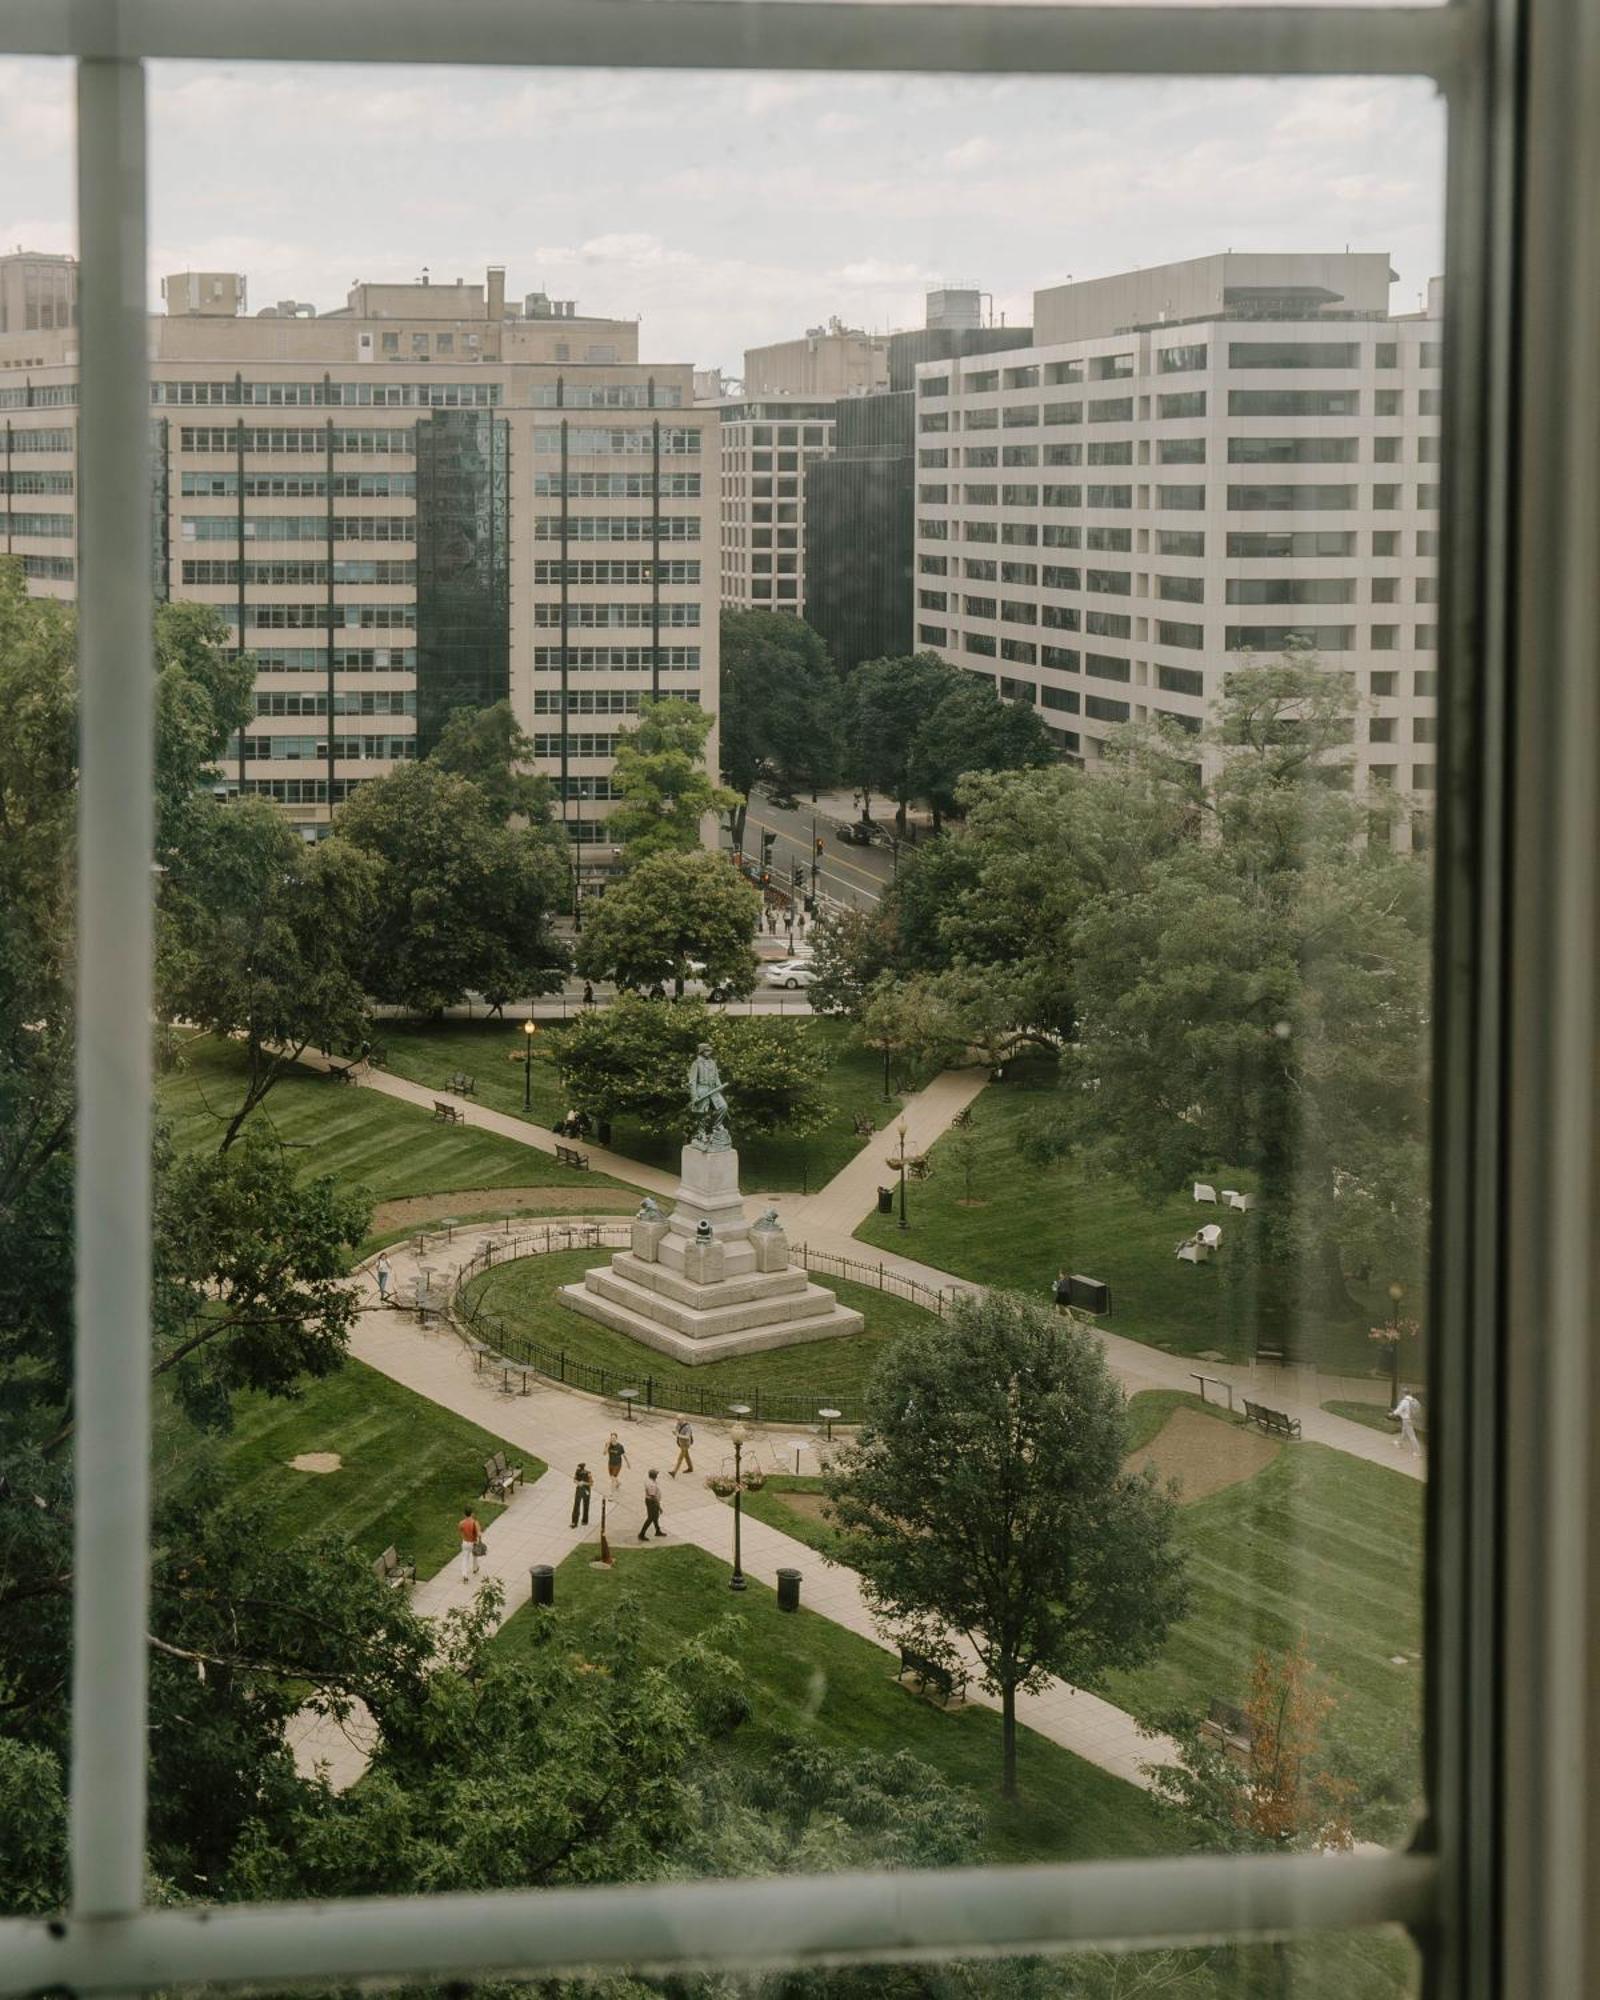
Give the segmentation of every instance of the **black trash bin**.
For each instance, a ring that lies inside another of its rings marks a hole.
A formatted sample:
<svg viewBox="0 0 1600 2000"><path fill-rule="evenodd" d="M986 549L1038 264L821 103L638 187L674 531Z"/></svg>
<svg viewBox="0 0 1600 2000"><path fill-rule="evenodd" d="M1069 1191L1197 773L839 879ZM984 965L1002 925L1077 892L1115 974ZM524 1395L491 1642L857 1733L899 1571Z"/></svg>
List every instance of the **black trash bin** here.
<svg viewBox="0 0 1600 2000"><path fill-rule="evenodd" d="M894 1188L880 1186L877 1191L877 1212L881 1214L889 1214L893 1213L894 1195Z"/></svg>
<svg viewBox="0 0 1600 2000"><path fill-rule="evenodd" d="M536 1606L554 1606L554 1568L549 1565L538 1565L531 1568L532 1603Z"/></svg>
<svg viewBox="0 0 1600 2000"><path fill-rule="evenodd" d="M598 1144L604 1147L609 1147L611 1140L611 1124L609 1120L602 1118L597 1121L596 1134Z"/></svg>
<svg viewBox="0 0 1600 2000"><path fill-rule="evenodd" d="M777 1603L779 1611L794 1612L800 1608L801 1571L791 1568L780 1568L777 1572Z"/></svg>

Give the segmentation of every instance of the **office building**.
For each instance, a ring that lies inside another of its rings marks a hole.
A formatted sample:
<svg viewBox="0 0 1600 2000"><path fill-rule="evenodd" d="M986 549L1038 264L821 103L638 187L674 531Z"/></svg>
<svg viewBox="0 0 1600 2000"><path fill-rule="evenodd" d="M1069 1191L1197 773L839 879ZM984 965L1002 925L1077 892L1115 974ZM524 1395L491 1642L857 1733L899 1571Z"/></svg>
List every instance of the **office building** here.
<svg viewBox="0 0 1600 2000"><path fill-rule="evenodd" d="M837 403L812 396L772 392L761 396L721 395L696 406L716 421L719 459L719 523L722 606L734 610L774 610L800 616L806 607L804 510L806 472L832 449Z"/></svg>
<svg viewBox="0 0 1600 2000"><path fill-rule="evenodd" d="M917 368L916 640L1037 706L1067 752L1092 764L1115 722L1162 717L1193 733L1222 694L1226 672L1246 657L1273 658L1303 639L1329 669L1351 674L1362 699L1356 754L1358 783L1392 786L1417 802L1416 838L1424 838L1433 783L1441 296L1415 316L1391 316L1386 255L1227 255L1037 292L1032 347Z"/></svg>
<svg viewBox="0 0 1600 2000"><path fill-rule="evenodd" d="M354 785L428 749L453 706L508 700L559 791L572 840L603 858L616 730L644 694L670 694L715 705L718 588L716 418L694 408L691 366L640 362L636 321L586 316L539 291L508 302L503 269L490 268L484 284L358 283L337 312L285 299L246 318L244 278L232 273L177 273L162 283L167 312L151 319L153 553L161 595L213 604L258 663L254 722L228 753L229 785L274 799L313 838ZM56 295L55 328L0 334L0 550L20 556L36 591L70 598L76 590L77 342Z"/></svg>
<svg viewBox="0 0 1600 2000"><path fill-rule="evenodd" d="M866 393L888 386L888 336L845 327L836 315L824 326L810 327L802 338L745 350L743 388L747 396L793 395L827 398Z"/></svg>

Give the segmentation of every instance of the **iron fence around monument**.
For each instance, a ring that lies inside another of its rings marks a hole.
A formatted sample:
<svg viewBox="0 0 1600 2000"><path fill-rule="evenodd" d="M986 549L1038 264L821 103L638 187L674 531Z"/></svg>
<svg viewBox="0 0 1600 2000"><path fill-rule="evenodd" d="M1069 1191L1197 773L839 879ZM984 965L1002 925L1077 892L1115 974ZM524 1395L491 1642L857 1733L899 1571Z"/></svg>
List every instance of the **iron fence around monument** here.
<svg viewBox="0 0 1600 2000"><path fill-rule="evenodd" d="M535 1229L485 1240L457 1273L452 1299L453 1315L471 1338L516 1367L530 1370L572 1388L650 1410L663 1409L711 1418L725 1417L733 1404L747 1405L753 1422L811 1426L827 1411L826 1422L850 1426L864 1419L864 1399L858 1391L831 1388L823 1379L803 1389L699 1384L676 1375L658 1380L652 1368L623 1372L529 1337L469 1291L473 1282L497 1266L529 1257L581 1249L626 1248L632 1243L630 1222L546 1223ZM952 1292L930 1287L879 1264L817 1251L802 1243L791 1253L808 1271L842 1277L944 1316Z"/></svg>

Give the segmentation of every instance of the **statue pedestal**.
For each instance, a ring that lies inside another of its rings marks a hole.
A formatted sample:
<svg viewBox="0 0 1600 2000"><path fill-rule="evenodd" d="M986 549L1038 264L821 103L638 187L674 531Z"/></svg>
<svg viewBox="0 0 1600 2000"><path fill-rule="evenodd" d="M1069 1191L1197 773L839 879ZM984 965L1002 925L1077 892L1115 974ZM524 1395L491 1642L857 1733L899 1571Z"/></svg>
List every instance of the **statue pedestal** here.
<svg viewBox="0 0 1600 2000"><path fill-rule="evenodd" d="M737 1151L712 1151L685 1145L674 1213L663 1221L635 1221L631 1247L556 1295L571 1309L687 1363L695 1363L862 1331L862 1315L839 1304L833 1292L811 1283L803 1267L789 1263L787 1235L780 1226L748 1224L739 1192Z"/></svg>

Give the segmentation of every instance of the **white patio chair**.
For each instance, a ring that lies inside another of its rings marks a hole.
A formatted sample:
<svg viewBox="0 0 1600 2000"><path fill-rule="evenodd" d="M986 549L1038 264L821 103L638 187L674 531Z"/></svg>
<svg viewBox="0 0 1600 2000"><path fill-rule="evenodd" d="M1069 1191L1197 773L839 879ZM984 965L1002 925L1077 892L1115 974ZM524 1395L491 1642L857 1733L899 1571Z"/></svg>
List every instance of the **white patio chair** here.
<svg viewBox="0 0 1600 2000"><path fill-rule="evenodd" d="M1194 1199L1196 1203L1208 1203L1216 1206L1218 1201L1217 1191L1213 1185L1196 1182L1193 1188Z"/></svg>
<svg viewBox="0 0 1600 2000"><path fill-rule="evenodd" d="M1221 1203L1231 1208L1235 1206L1240 1198L1240 1192L1235 1189L1222 1188L1220 1192Z"/></svg>
<svg viewBox="0 0 1600 2000"><path fill-rule="evenodd" d="M1216 1251L1220 1246L1222 1232L1220 1226L1216 1224L1203 1226L1197 1233L1198 1239L1209 1251Z"/></svg>
<svg viewBox="0 0 1600 2000"><path fill-rule="evenodd" d="M1186 1261L1196 1265L1209 1261L1212 1253L1212 1245L1201 1241L1197 1237L1185 1241L1178 1246L1175 1254L1179 1261Z"/></svg>
<svg viewBox="0 0 1600 2000"><path fill-rule="evenodd" d="M1256 1196L1249 1192L1231 1191L1224 1196L1230 1207L1241 1212L1247 1212L1255 1205Z"/></svg>

